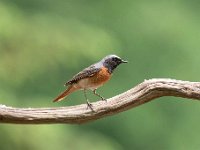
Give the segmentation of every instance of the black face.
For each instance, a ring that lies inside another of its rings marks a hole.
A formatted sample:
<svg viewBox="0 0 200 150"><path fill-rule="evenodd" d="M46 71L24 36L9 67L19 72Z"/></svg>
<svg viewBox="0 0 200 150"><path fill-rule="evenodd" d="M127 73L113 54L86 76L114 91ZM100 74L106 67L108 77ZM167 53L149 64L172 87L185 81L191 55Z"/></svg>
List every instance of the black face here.
<svg viewBox="0 0 200 150"><path fill-rule="evenodd" d="M108 68L109 72L112 73L115 68L120 64L122 63L126 63L128 62L121 59L121 58L115 55L108 55L110 56L106 56L102 61L103 61L103 65Z"/></svg>

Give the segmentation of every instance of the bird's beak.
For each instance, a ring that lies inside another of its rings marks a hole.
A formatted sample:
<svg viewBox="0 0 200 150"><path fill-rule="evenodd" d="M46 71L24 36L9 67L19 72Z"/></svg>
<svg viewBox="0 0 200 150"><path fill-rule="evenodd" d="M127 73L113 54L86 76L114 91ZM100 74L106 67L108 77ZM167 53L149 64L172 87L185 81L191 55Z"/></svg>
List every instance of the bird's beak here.
<svg viewBox="0 0 200 150"><path fill-rule="evenodd" d="M128 61L123 60L120 62L124 63L128 63Z"/></svg>

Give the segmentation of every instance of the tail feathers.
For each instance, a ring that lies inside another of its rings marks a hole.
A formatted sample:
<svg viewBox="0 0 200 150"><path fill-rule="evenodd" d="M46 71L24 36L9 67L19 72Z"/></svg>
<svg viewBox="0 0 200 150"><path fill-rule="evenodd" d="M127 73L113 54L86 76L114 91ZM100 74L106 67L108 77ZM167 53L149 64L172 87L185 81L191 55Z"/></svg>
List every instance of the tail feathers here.
<svg viewBox="0 0 200 150"><path fill-rule="evenodd" d="M70 85L67 89L56 98L52 101L55 102L57 102L62 100L71 93L77 90L75 87L71 86Z"/></svg>

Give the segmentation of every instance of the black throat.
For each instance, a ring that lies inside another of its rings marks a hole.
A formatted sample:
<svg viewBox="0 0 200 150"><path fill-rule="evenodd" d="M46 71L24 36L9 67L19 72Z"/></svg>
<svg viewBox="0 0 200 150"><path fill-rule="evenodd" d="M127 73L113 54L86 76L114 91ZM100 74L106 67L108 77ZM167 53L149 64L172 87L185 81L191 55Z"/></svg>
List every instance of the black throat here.
<svg viewBox="0 0 200 150"><path fill-rule="evenodd" d="M119 64L118 64L114 62L110 63L112 62L107 63L109 62L105 62L104 61L103 66L107 68L109 73L112 74L115 69Z"/></svg>

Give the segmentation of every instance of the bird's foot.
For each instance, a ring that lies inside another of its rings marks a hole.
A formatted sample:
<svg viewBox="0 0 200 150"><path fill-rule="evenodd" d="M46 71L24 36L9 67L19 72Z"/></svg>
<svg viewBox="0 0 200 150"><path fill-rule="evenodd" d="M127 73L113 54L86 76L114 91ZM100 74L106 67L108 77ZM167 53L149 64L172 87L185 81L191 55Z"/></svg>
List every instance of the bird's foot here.
<svg viewBox="0 0 200 150"><path fill-rule="evenodd" d="M87 110L89 108L94 112L95 112L93 108L93 106L87 99Z"/></svg>
<svg viewBox="0 0 200 150"><path fill-rule="evenodd" d="M107 102L107 101L108 100L103 97L101 97L101 100Z"/></svg>

